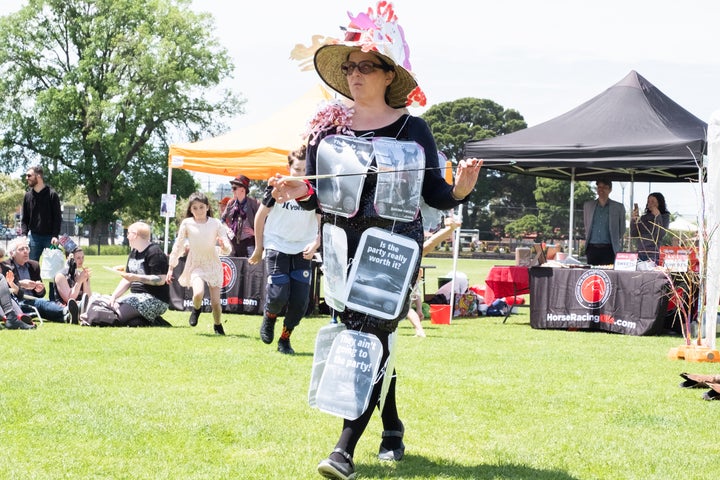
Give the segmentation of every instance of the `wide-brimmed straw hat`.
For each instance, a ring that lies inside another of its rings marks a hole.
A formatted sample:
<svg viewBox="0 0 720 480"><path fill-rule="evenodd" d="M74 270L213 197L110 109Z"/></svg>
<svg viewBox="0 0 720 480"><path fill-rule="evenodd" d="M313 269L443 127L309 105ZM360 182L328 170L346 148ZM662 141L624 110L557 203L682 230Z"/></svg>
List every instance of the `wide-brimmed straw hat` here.
<svg viewBox="0 0 720 480"><path fill-rule="evenodd" d="M341 64L347 60L351 52L363 50L358 46L337 44L323 46L315 53L314 60L315 68L322 80L331 88L349 99L353 99L346 76L341 69ZM389 57L376 51L370 51L389 66L393 67L395 74L394 79L388 87L386 94L388 104L394 108L405 108L408 103L408 96L418 85L412 74Z"/></svg>
<svg viewBox="0 0 720 480"><path fill-rule="evenodd" d="M377 56L380 61L395 70L395 76L386 93L387 103L394 108L402 108L412 105L424 106L426 101L424 94L420 89L412 71L409 59L409 47L405 41L403 29L399 26L392 4L381 0L375 9L370 8L354 16L348 13L351 22L345 30L344 40L328 39L315 51L313 59L315 69L324 82L331 88L349 99L353 99L348 85L347 76L341 71L341 64L347 60L351 52L356 51L370 52ZM291 54L292 58L303 61L303 52L310 50L299 45Z"/></svg>

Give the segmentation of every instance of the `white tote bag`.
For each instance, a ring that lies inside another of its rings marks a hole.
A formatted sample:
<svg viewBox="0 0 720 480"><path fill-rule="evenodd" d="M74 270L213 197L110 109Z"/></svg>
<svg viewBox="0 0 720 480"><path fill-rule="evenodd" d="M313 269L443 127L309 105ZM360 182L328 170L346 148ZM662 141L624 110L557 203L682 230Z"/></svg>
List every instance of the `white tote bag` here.
<svg viewBox="0 0 720 480"><path fill-rule="evenodd" d="M62 250L55 248L44 248L41 258L41 278L44 280L54 281L55 275L63 270L65 263L65 258Z"/></svg>

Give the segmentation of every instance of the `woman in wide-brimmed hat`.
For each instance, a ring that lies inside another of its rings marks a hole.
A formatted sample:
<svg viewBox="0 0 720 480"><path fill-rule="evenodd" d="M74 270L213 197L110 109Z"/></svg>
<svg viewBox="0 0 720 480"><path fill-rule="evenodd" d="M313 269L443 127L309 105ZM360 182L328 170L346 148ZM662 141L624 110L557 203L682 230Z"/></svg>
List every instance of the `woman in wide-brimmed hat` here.
<svg viewBox="0 0 720 480"><path fill-rule="evenodd" d="M423 102L424 98L410 69L408 50L391 4L380 2L376 10L353 17L345 40L321 47L314 55L315 70L329 86L352 101L351 109L337 104L327 106L310 122L307 175L312 177L316 173L319 140L330 134L341 134L369 138L385 137L391 139L417 142L424 152L425 168L421 186L422 196L428 205L443 210L454 208L468 197L475 185L482 161L474 159L460 161L453 186L446 183L440 173L437 147L427 124L420 118L409 115L405 108L416 101ZM421 252L424 235L421 215L417 214L412 221L399 221L383 218L376 210L374 202L378 180L375 175L367 175L363 185L357 213L345 216L323 213L323 221L343 229L347 237L347 258L357 260L364 252L356 252L362 233L371 227L378 227L414 240ZM356 419L345 419L340 436L332 453L318 465L318 472L326 478L347 479L355 478L354 450L371 417L374 408L379 405L383 373L373 386L368 408ZM395 372L385 372L392 375L381 413L383 428L378 456L382 460L396 461L403 458L405 448L403 442L404 426L398 415L395 392L396 384ZM373 334L379 339L383 349L379 371L383 372L389 355L389 338L405 315L409 306L408 291L404 293L404 308L396 318L390 320L378 318L366 312L346 308L339 316L348 329ZM273 195L279 202L295 198L306 209L318 208L317 181L300 183L272 177L269 183L275 187ZM410 266L413 285L419 270L419 261Z"/></svg>

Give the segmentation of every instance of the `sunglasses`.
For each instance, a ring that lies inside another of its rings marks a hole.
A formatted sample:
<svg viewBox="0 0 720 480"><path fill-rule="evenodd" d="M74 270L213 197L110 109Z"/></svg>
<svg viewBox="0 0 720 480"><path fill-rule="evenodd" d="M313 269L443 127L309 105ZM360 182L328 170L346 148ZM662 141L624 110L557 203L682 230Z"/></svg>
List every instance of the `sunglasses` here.
<svg viewBox="0 0 720 480"><path fill-rule="evenodd" d="M381 69L384 71L388 71L388 66L381 64L374 63L371 61L362 61L358 63L347 61L340 65L341 70L344 75L349 75L353 74L356 68L361 74L366 75L371 73L375 71L375 69Z"/></svg>

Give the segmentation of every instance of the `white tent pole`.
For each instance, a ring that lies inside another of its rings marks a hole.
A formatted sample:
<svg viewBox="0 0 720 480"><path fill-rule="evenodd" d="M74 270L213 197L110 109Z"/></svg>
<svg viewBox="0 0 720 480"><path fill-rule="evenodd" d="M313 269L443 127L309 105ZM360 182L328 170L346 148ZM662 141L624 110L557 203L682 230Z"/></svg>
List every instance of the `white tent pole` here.
<svg viewBox="0 0 720 480"><path fill-rule="evenodd" d="M164 242L164 253L167 254L168 252L168 246L169 226L170 218L169 211L165 218ZM171 193L172 168L170 165L168 168L167 192L169 196Z"/></svg>
<svg viewBox="0 0 720 480"><path fill-rule="evenodd" d="M451 284L450 303L450 321L451 323L454 313L454 308L455 286L457 267L457 263L459 255L460 233L461 228L457 228L454 233L453 250L453 263ZM461 203L458 207L457 219L462 226L463 207Z"/></svg>
<svg viewBox="0 0 720 480"><path fill-rule="evenodd" d="M700 246L700 306L699 311L704 314L705 346L715 349L716 343L718 308L720 293L720 242L718 226L720 225L720 169L717 164L720 160L720 109L712 114L708 127L707 140L707 187L701 197L701 216L699 220ZM703 255L704 243L707 242L707 252ZM702 182L702 160L701 158L700 176ZM703 332L699 330L698 337L702 336Z"/></svg>
<svg viewBox="0 0 720 480"><path fill-rule="evenodd" d="M573 252L574 234L574 203L575 181L575 167L572 167L571 172L570 202L569 223L569 233L568 237L569 241L568 256L572 257Z"/></svg>

